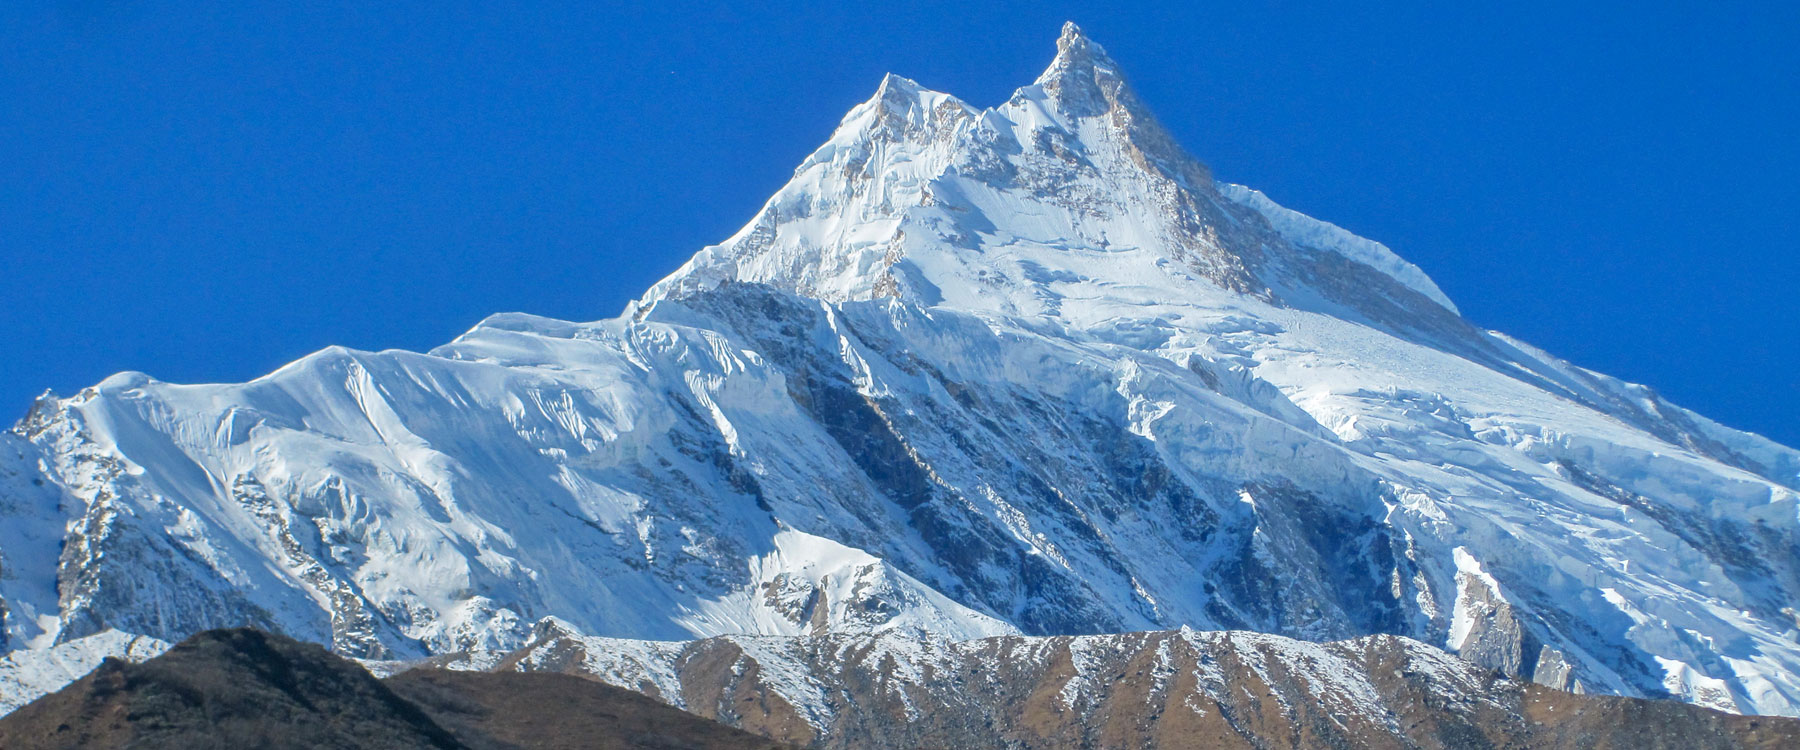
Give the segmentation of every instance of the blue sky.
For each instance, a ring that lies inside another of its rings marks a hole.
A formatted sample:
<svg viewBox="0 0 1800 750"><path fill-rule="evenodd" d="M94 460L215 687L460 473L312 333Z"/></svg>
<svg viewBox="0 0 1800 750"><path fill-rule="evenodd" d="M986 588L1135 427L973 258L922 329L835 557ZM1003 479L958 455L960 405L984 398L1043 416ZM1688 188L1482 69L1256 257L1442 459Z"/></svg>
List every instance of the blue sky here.
<svg viewBox="0 0 1800 750"><path fill-rule="evenodd" d="M998 103L1047 64L1060 22L1073 18L1112 53L1165 123L1223 179L1261 188L1283 203L1386 243L1430 273L1475 323L1511 333L1582 365L1646 384L1725 423L1800 445L1800 257L1794 232L1800 185L1800 11L1791 3L1527 3L1451 8L1392 2L1379 9L1288 3L771 4L756 8L664 2L639 12L586 3L149 2L70 0L0 6L0 420L11 421L45 387L66 394L127 368L177 382L243 381L322 346L425 349L448 340L490 312L517 310L570 319L606 318L701 246L729 236L890 69L984 107Z"/></svg>

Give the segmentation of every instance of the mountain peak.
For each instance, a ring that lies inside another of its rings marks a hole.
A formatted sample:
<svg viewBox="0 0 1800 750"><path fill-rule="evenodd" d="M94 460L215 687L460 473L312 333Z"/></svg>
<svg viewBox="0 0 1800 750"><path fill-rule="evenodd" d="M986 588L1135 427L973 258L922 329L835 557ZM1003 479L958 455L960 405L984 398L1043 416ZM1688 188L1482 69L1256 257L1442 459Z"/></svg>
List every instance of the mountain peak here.
<svg viewBox="0 0 1800 750"><path fill-rule="evenodd" d="M1185 151L1163 127L1128 83L1120 67L1099 44L1090 38L1074 22L1066 22L1058 39L1056 56L1030 88L1020 90L1013 103L1035 98L1034 88L1066 125L1074 126L1076 120L1107 117L1106 128L1125 136L1128 147L1138 151L1143 165L1154 164L1190 188L1211 185L1212 178L1209 170Z"/></svg>
<svg viewBox="0 0 1800 750"><path fill-rule="evenodd" d="M1102 46L1091 40L1074 22L1066 22L1057 41L1057 55L1036 82L1066 115L1085 117L1105 113L1121 100L1120 95L1125 89L1123 76Z"/></svg>
<svg viewBox="0 0 1800 750"><path fill-rule="evenodd" d="M915 97L925 91L917 82L905 77L890 72L885 74L877 88L877 92L874 98L878 100L886 100L892 97Z"/></svg>
<svg viewBox="0 0 1800 750"><path fill-rule="evenodd" d="M1115 61L1075 23L1067 23L1057 39L1057 53L1043 74L999 107L982 111L895 74L885 75L872 98L850 110L831 139L803 161L793 177L737 235L702 251L633 306L633 316L659 300L731 281L764 283L827 301L896 297L927 306L944 304L1011 315L1073 316L1077 307L1048 302L1070 294L1112 301L1120 289L1150 290L1144 301L1189 299L1215 291L1287 304L1321 304L1397 329L1423 329L1453 337L1471 334L1425 275L1379 245L1284 211L1271 202L1221 194L1208 168L1184 149L1129 86ZM1098 268L1079 268L1083 252L1108 253L1131 251L1133 259Z"/></svg>
<svg viewBox="0 0 1800 750"><path fill-rule="evenodd" d="M1057 43L1059 60L1066 58L1090 58L1096 56L1110 62L1101 46L1091 40L1079 26L1072 21L1066 21L1062 27Z"/></svg>

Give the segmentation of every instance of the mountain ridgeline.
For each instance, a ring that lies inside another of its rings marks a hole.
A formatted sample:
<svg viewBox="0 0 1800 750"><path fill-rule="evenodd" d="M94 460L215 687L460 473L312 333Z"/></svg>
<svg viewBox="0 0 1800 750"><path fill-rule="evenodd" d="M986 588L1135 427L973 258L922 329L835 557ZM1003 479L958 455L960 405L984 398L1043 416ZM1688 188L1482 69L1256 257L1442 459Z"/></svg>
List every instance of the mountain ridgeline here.
<svg viewBox="0 0 1800 750"><path fill-rule="evenodd" d="M1546 740L1536 730L1665 711L1751 731L1714 714L1564 693L1670 699L1730 713L1800 716L1800 452L1720 425L1658 396L1469 323L1424 272L1381 245L1214 178L1156 120L1105 50L1068 25L1043 76L986 110L890 75L737 234L700 252L615 318L585 323L500 313L432 352L323 350L246 384L176 385L125 372L67 398L46 395L0 442L0 605L4 611L0 695L18 704L51 688L59 665L145 638L174 642L210 628L256 626L374 662L487 658L542 646L545 633L641 662L629 680L599 666L573 670L694 709L695 661L761 669L742 689L774 709L701 711L772 737L822 747L852 747L857 736L942 744L988 720L1009 737L1119 724L1122 738L1177 725L1215 734L1457 745L1407 723L1421 720L1502 747ZM898 695L885 717L928 718L914 736L844 717L881 695ZM962 670L1010 677L996 690L944 693L943 675ZM1345 697L1344 712L1307 704L1308 685ZM906 658L854 664L870 645Z"/></svg>
<svg viewBox="0 0 1800 750"><path fill-rule="evenodd" d="M0 719L0 746L11 750L272 748L439 748L447 750L779 750L803 746L871 750L930 748L1084 750L1308 748L1610 748L1690 750L1793 747L1800 742L1800 719L1738 716L1675 702L1577 695L1501 677L1430 647L1387 635L1318 645L1253 633L1168 632L1057 638L998 637L924 647L911 638L861 635L781 637L725 636L682 644L616 643L573 635L550 625L526 648L510 654L462 654L429 666L373 664L385 679L320 647L249 629L206 631L139 665L109 658L91 674ZM804 674L833 699L823 715L795 695L782 677ZM603 683L633 674L658 676L629 689Z"/></svg>

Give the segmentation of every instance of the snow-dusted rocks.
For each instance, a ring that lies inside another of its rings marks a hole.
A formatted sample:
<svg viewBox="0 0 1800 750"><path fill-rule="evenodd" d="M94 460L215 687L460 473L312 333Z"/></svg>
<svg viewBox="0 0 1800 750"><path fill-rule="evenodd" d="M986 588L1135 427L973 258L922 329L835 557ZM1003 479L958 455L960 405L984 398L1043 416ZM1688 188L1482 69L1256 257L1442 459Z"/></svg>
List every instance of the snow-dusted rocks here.
<svg viewBox="0 0 1800 750"><path fill-rule="evenodd" d="M722 636L680 644L582 637L553 621L543 622L530 646L509 654L473 653L436 661L454 670L560 672L637 690L687 710L767 736L822 750L939 747L969 748L1267 748L1674 747L1686 748L1789 747L1800 737L1800 720L1732 716L1673 702L1576 695L1513 679L1404 637L1382 635L1318 644L1259 633L1188 630L1065 637L1004 636L956 642L894 635Z"/></svg>
<svg viewBox="0 0 1800 750"><path fill-rule="evenodd" d="M144 661L165 652L171 644L157 639L110 630L43 648L15 650L0 657L0 716L44 695L55 691L87 674L109 657L135 663Z"/></svg>
<svg viewBox="0 0 1800 750"><path fill-rule="evenodd" d="M1243 737L1296 735L1302 746L1381 746L1404 739L1422 718L1413 704L1424 695L1452 709L1428 720L1447 724L1496 725L1500 717L1517 712L1516 686L1497 685L1492 672L1421 643L1385 635L1323 645L1249 632L1164 631L1071 637L997 637L960 641L890 635L724 636L678 644L583 637L547 620L528 647L504 656L480 653L459 656L444 665L454 669L565 672L640 691L686 710L767 736L813 747L1159 747L1178 737L1182 746L1233 747Z"/></svg>
<svg viewBox="0 0 1800 750"><path fill-rule="evenodd" d="M1219 184L1157 124L1104 51L1069 26L1045 75L997 108L979 109L890 75L738 235L701 252L618 318L585 324L499 314L431 353L324 350L247 384L186 386L123 373L67 399L44 398L0 445L0 588L8 649L39 649L113 628L170 640L216 625L261 624L367 659L521 647L546 616L589 638L678 639L737 634L969 638L1168 629L1253 630L1319 642L1386 633L1447 647L1484 666L1564 688L1680 699L1741 712L1800 713L1800 452L1709 422L1639 387L1583 370L1463 320L1427 276L1380 245L1281 208L1252 190Z"/></svg>

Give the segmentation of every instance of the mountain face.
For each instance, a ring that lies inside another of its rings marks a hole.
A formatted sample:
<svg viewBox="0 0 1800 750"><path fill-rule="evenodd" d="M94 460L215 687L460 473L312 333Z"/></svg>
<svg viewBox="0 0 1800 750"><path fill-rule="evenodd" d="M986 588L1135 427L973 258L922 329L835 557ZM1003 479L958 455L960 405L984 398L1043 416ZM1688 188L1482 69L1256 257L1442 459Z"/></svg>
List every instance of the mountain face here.
<svg viewBox="0 0 1800 750"><path fill-rule="evenodd" d="M504 313L430 353L325 349L247 384L176 385L125 372L68 398L44 397L0 443L0 589L6 649L37 651L110 630L173 641L208 628L254 624L372 660L523 647L545 617L587 637L682 640L732 634L809 637L859 633L925 641L1190 629L1252 631L1318 642L1388 635L1432 645L1504 674L1558 689L1677 699L1738 713L1800 713L1800 453L1673 406L1649 389L1591 372L1465 320L1425 274L1381 245L1283 208L1254 190L1217 182L1160 127L1102 49L1069 26L1046 73L999 107L982 110L890 75L738 235L703 251L614 319L582 324Z"/></svg>

